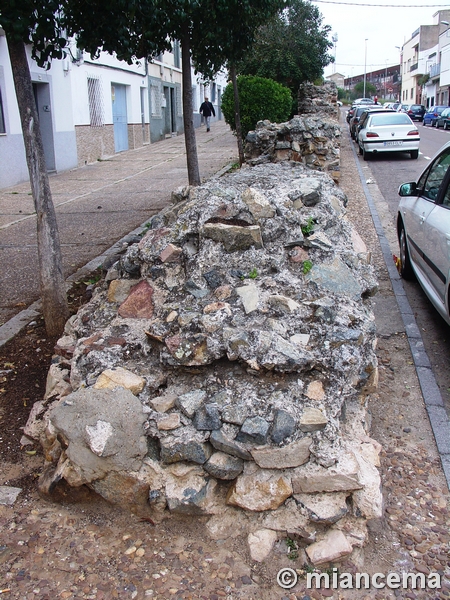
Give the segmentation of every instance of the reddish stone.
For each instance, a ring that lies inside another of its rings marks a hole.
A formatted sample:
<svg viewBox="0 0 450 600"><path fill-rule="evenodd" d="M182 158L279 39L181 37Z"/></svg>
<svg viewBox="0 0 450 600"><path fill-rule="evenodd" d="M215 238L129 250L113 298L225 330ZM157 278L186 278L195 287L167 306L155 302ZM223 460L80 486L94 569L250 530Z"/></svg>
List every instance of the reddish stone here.
<svg viewBox="0 0 450 600"><path fill-rule="evenodd" d="M91 346L95 344L101 337L101 332L98 332L84 340L84 345L87 346Z"/></svg>
<svg viewBox="0 0 450 600"><path fill-rule="evenodd" d="M290 261L296 263L301 263L308 259L309 257L308 252L299 246L297 246L292 249L290 257Z"/></svg>
<svg viewBox="0 0 450 600"><path fill-rule="evenodd" d="M153 294L153 289L147 281L142 281L132 287L126 300L121 305L118 310L119 315L124 318L133 318L150 319L153 314L154 307L152 298Z"/></svg>
<svg viewBox="0 0 450 600"><path fill-rule="evenodd" d="M172 244L168 244L161 253L159 257L163 263L168 262L173 262L178 261L182 253L182 249Z"/></svg>
<svg viewBox="0 0 450 600"><path fill-rule="evenodd" d="M176 336L169 337L165 339L165 342L168 349L171 354L173 354L179 347L181 343L181 337L178 335L174 335Z"/></svg>
<svg viewBox="0 0 450 600"><path fill-rule="evenodd" d="M127 345L127 342L125 338L121 337L109 337L105 340L108 346L112 346L117 345L123 347Z"/></svg>
<svg viewBox="0 0 450 600"><path fill-rule="evenodd" d="M59 356L70 359L73 358L73 354L75 350L75 345L65 347L61 347L57 344L54 348L54 353Z"/></svg>

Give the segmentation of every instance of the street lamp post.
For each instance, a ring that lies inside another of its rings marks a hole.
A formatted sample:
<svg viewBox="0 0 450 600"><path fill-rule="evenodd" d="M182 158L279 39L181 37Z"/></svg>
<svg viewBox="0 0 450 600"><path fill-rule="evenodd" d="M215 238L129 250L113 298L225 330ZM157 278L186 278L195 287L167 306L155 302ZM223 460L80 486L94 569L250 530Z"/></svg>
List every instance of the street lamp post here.
<svg viewBox="0 0 450 600"><path fill-rule="evenodd" d="M366 74L367 56L367 43L368 39L366 37L365 42L365 54L364 73L364 77L363 96L365 99L366 95Z"/></svg>
<svg viewBox="0 0 450 600"><path fill-rule="evenodd" d="M384 88L384 97L386 100L386 94L387 76L387 60L386 58L385 65L385 71Z"/></svg>
<svg viewBox="0 0 450 600"><path fill-rule="evenodd" d="M400 103L402 99L401 94L402 96L402 94L401 90L403 77L403 73L402 56L402 47L398 46L395 46L395 48L399 50L399 57L400 59L399 63L400 71L399 76L400 74L400 88L398 100Z"/></svg>

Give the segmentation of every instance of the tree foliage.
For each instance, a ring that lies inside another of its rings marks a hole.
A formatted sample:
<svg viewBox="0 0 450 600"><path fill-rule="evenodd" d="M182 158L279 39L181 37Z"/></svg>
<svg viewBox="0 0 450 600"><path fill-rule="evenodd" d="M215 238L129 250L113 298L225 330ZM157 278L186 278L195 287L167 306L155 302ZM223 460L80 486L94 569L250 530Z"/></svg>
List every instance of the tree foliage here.
<svg viewBox="0 0 450 600"><path fill-rule="evenodd" d="M270 78L287 87L295 94L302 82L313 81L322 75L324 67L334 59L327 51L333 46L327 37L331 30L330 26L322 25L323 19L319 10L308 1L300 0L288 0L286 9L278 13L258 29L255 42L250 52L240 61L238 68L240 73Z"/></svg>
<svg viewBox="0 0 450 600"><path fill-rule="evenodd" d="M285 122L289 117L291 109L292 97L289 89L272 80L254 76L241 76L236 80L239 94L242 134L245 137L249 131L254 130L258 121L266 119L278 123ZM222 111L226 121L233 131L236 129L234 115L234 98L232 85L228 84L224 91L222 98Z"/></svg>
<svg viewBox="0 0 450 600"><path fill-rule="evenodd" d="M365 97L368 97L373 96L377 94L377 90L376 86L371 83L366 81L365 88ZM356 98L361 97L364 93L364 82L359 82L354 86L353 91L353 93L355 97Z"/></svg>

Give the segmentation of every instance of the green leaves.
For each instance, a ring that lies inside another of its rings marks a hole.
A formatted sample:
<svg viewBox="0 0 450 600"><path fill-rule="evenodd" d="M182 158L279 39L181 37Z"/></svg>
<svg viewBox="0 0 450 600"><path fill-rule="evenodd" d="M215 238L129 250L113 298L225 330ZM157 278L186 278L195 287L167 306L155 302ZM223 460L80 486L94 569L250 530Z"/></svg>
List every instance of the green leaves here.
<svg viewBox="0 0 450 600"><path fill-rule="evenodd" d="M242 132L244 138L250 130L255 129L257 121L266 119L280 123L288 120L292 104L291 92L287 88L272 80L259 77L245 76L240 76L237 81L239 96ZM225 120L230 127L235 131L235 120L234 99L232 83L225 88L222 98L222 110Z"/></svg>
<svg viewBox="0 0 450 600"><path fill-rule="evenodd" d="M256 40L250 53L241 58L238 67L239 73L270 78L290 88L294 95L303 81L313 81L322 75L323 68L332 61L332 56L327 53L332 46L328 39L330 27L322 25L322 17L318 9L310 3L302 0L288 0L288 7L283 13L279 13L261 27L256 34Z"/></svg>

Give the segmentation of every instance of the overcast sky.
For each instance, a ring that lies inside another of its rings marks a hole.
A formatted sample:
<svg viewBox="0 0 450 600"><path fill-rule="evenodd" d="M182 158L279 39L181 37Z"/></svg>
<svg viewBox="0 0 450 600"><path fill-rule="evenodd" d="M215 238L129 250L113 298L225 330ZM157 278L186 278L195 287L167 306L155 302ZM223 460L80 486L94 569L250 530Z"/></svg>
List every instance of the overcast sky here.
<svg viewBox="0 0 450 600"><path fill-rule="evenodd" d="M401 61L399 51L396 47L402 45L420 25L433 25L433 15L439 10L450 9L450 4L444 5L445 0L337 0L311 0L323 15L323 25L331 25L332 35L337 34L336 51L336 67L328 66L325 70L325 77L337 71L347 77L364 73L364 63L368 72L397 64ZM367 37L367 57L365 62L366 46ZM334 56L334 47L331 52Z"/></svg>

